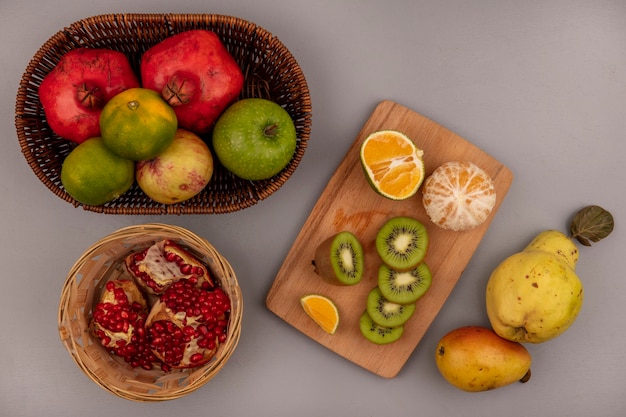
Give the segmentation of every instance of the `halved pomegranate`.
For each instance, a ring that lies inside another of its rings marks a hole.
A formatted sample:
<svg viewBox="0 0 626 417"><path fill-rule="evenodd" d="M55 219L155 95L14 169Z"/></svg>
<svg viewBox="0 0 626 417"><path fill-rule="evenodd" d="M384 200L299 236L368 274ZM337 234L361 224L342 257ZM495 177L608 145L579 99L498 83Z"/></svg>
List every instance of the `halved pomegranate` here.
<svg viewBox="0 0 626 417"><path fill-rule="evenodd" d="M125 259L125 265L127 270L144 290L150 294L160 295L171 285L175 282L193 278L199 288L208 289L213 288L215 285L208 269L196 256L181 246L170 240L163 240L156 243L142 251L128 255Z"/></svg>
<svg viewBox="0 0 626 417"><path fill-rule="evenodd" d="M103 346L112 353L121 357L133 367L141 367L148 370L153 368L154 364L160 362L150 349L146 338L145 321L148 315L148 309L146 301L137 285L131 280L118 279L107 282L98 303L93 307L92 332L100 341Z"/></svg>
<svg viewBox="0 0 626 417"><path fill-rule="evenodd" d="M168 368L187 368L200 366L211 360L217 351L219 344L226 342L230 307L230 300L227 294L219 287L207 290L198 287L194 278L175 282L160 296L153 306L146 320L146 326L150 346L153 352L165 365L164 370Z"/></svg>

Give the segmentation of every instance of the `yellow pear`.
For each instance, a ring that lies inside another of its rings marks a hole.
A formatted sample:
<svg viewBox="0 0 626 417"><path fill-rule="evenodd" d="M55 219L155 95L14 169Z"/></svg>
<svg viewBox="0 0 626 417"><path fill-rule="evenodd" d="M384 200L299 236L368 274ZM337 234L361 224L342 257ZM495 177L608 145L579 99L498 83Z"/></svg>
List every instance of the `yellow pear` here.
<svg viewBox="0 0 626 417"><path fill-rule="evenodd" d="M583 286L575 271L575 267L578 260L578 250L572 239L557 230L546 230L537 235L524 250L509 257L496 267L488 281L486 291L486 310L493 330L500 336L511 341L537 343L545 342L563 333L575 320L582 306L583 300Z"/></svg>
<svg viewBox="0 0 626 417"><path fill-rule="evenodd" d="M470 392L477 392L490 390L509 385L517 381L526 382L530 377L531 356L527 349L519 343L506 340L497 335L493 330L478 326L468 326L458 328L449 332L439 341L436 351L436 363L439 370L446 381L457 388Z"/></svg>

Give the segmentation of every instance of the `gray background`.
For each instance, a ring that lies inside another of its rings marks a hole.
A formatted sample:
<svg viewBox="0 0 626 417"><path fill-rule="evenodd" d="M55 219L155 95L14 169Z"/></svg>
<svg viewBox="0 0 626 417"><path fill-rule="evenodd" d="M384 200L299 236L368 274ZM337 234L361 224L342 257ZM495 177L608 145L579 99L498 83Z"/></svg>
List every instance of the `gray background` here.
<svg viewBox="0 0 626 417"><path fill-rule="evenodd" d="M488 416L619 416L626 414L626 333L623 328L626 281L623 275L623 252L626 242L621 224L626 218L623 159L626 154L626 4L621 0L589 1L446 0L364 1L264 1L136 0L132 1L0 0L1 98L0 229L2 233L0 327L0 414L7 416L249 416ZM83 18L107 12L174 12L230 14L253 21L277 35L300 61L311 90L314 114L311 141L301 165L287 184L267 200L236 214L209 216L105 216L82 211L59 199L39 182L21 155L14 126L15 96L21 75L37 49L59 29ZM392 380L382 379L345 360L293 329L265 308L265 296L294 239L330 177L377 103L384 99L392 99L440 123L479 146L510 167L515 176L511 190L456 288L400 374ZM123 226L155 221L184 226L208 239L233 264L245 296L243 335L234 355L219 375L206 386L182 399L160 404L140 404L117 398L90 381L75 365L58 339L56 316L61 288L70 267L93 242ZM582 248L578 271L586 287L585 305L575 325L557 340L528 347L534 359L532 381L480 394L464 393L446 384L436 369L433 354L438 339L451 329L468 324L487 324L483 291L491 270L505 257L523 247L538 231L548 228L565 230L572 213L586 204L599 204L613 212L618 226L610 238L591 248Z"/></svg>

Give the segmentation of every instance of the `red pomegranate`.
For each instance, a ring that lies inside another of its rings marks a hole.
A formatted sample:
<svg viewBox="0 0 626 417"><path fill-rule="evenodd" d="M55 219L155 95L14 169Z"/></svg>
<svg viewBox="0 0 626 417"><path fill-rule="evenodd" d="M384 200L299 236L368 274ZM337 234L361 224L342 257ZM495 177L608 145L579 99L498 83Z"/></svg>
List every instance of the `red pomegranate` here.
<svg viewBox="0 0 626 417"><path fill-rule="evenodd" d="M103 346L112 353L121 357L133 367L141 367L148 370L152 369L154 364L160 362L149 347L145 327L145 322L148 315L147 303L137 285L131 280L118 279L106 283L99 301L94 307L91 329L93 334L98 338Z"/></svg>
<svg viewBox="0 0 626 417"><path fill-rule="evenodd" d="M49 126L58 136L75 142L80 143L91 137L100 136L99 118L102 108L112 97L129 88L139 87L140 83L127 58L123 53L106 49L79 48L70 51L63 55L58 64L42 80L38 93Z"/></svg>
<svg viewBox="0 0 626 417"><path fill-rule="evenodd" d="M153 306L146 320L146 329L152 353L164 363L163 369L166 371L171 368L187 368L200 366L211 360L214 356L220 343L225 343L227 336L227 331L230 308L230 301L228 295L219 287L209 290L198 288L195 284L194 279L176 281L162 294Z"/></svg>
<svg viewBox="0 0 626 417"><path fill-rule="evenodd" d="M147 50L142 56L140 70L143 87L158 91L168 103L174 107L178 120L179 126L200 134L209 132L219 116L239 95L243 87L244 77L238 64L217 35L209 30L196 29L183 32L169 37Z"/></svg>
<svg viewBox="0 0 626 417"><path fill-rule="evenodd" d="M135 280L147 293L157 295L161 294L171 285L175 282L193 278L198 287L206 289L214 287L214 282L208 269L199 259L186 249L171 240L164 240L155 243L141 252L132 253L125 258L125 268Z"/></svg>

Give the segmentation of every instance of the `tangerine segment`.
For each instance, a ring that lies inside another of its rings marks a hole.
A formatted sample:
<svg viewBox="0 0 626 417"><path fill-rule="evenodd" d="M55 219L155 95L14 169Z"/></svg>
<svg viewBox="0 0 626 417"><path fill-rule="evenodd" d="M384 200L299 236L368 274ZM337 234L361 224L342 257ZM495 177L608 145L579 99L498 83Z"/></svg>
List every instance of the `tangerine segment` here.
<svg viewBox="0 0 626 417"><path fill-rule="evenodd" d="M486 221L496 203L496 195L495 186L490 176L482 169L470 161L450 161L437 168L424 182L423 195L423 204L430 219L436 224L443 228L458 231L474 228Z"/></svg>
<svg viewBox="0 0 626 417"><path fill-rule="evenodd" d="M382 130L370 134L365 140L361 147L360 158L370 185L381 195L394 200L403 200L415 194L423 181L424 177L423 151L417 148L411 139L401 132L390 130Z"/></svg>
<svg viewBox="0 0 626 417"><path fill-rule="evenodd" d="M335 303L325 296L314 294L302 296L300 302L306 314L318 324L323 330L332 335L336 332L339 322L339 314Z"/></svg>

